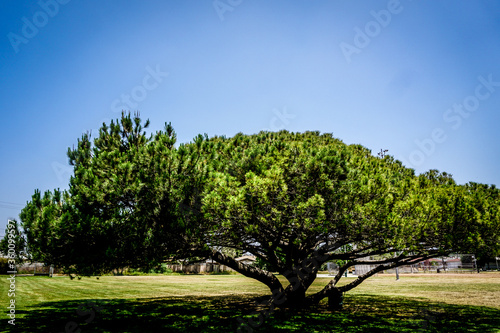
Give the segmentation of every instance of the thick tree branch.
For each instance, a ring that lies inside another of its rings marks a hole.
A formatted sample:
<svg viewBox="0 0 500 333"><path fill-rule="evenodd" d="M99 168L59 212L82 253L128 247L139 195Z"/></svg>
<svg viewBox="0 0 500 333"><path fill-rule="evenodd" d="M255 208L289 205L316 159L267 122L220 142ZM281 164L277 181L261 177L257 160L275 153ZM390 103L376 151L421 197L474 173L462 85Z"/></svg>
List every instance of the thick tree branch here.
<svg viewBox="0 0 500 333"><path fill-rule="evenodd" d="M404 265L414 264L428 259L440 256L442 254L434 253L434 254L425 256L419 255L405 256L401 255L397 257L384 260L372 261L352 261L342 266L336 276L319 292L308 297L313 304L314 304L335 292L339 292L342 293L350 290L356 287L368 278L379 272ZM357 264L362 264L379 265L361 276L359 276L357 279L341 287L336 287L336 285L346 270L351 266L356 265Z"/></svg>
<svg viewBox="0 0 500 333"><path fill-rule="evenodd" d="M210 257L217 262L221 264L225 265L246 276L257 280L263 283L268 286L271 291L276 291L274 290L282 291L283 287L280 281L271 273L258 268L247 265L237 261L233 258L225 255L218 251L211 251Z"/></svg>

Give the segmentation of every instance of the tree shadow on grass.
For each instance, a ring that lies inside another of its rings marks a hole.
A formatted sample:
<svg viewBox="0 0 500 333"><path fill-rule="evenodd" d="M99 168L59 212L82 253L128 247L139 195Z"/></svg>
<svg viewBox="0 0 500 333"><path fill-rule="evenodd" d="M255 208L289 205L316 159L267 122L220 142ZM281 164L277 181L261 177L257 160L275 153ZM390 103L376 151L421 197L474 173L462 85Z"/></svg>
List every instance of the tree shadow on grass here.
<svg viewBox="0 0 500 333"><path fill-rule="evenodd" d="M9 327L10 332L64 332L68 324L68 332L107 332L236 332L242 321L253 319L254 324L258 323L256 312L267 309L258 306L254 299L237 295L206 297L175 297L161 298L80 300L40 303L36 306L19 311L25 317L16 320L16 327ZM500 327L500 310L484 307L462 306L433 303L396 297L387 297L368 295L347 295L344 311L332 313L326 309L326 301L313 309L297 311L277 310L263 321L258 327L249 327L240 332L441 332L497 332ZM94 310L95 318L90 314Z"/></svg>

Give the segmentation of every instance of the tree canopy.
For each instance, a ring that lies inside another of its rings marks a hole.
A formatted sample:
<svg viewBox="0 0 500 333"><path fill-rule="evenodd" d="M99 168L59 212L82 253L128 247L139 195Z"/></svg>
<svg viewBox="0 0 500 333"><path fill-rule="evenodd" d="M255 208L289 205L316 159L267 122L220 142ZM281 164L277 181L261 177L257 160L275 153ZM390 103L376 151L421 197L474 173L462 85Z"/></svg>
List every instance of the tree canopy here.
<svg viewBox="0 0 500 333"><path fill-rule="evenodd" d="M38 190L22 212L21 217L33 258L64 268L69 273L85 275L100 274L121 267L152 267L169 260L211 258L267 285L274 296L283 295L287 306L314 304L326 297L337 297L380 271L452 253L472 253L478 251L499 254L500 230L499 191L495 186L473 183L458 185L449 174L432 170L419 176L389 155L373 156L369 150L359 145L348 145L330 135L317 132L293 133L287 131L258 133L253 135L238 134L233 137L199 135L190 143L177 145L175 132L169 123L164 129L148 136L145 131L150 121L143 122L138 115L123 114L121 119L103 125L95 139L88 134L83 135L76 146L68 150L69 163L75 167L67 192L46 192L42 198ZM342 262L339 272L322 291L306 297L306 291L314 280L321 265L330 261ZM364 263L376 266L372 270L340 288L337 284L348 267ZM230 249L257 256L270 270L242 264L222 249ZM271 270L287 277L288 286L281 283Z"/></svg>

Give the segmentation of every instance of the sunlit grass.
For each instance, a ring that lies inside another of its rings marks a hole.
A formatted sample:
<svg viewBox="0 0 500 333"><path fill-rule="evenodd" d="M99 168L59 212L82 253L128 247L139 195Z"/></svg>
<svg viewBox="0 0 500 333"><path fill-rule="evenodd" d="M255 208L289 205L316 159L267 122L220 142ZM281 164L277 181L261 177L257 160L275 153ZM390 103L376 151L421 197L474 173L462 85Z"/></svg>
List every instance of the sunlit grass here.
<svg viewBox="0 0 500 333"><path fill-rule="evenodd" d="M401 296L407 298L412 298L423 299L435 302L441 302L449 304L485 306L500 309L500 273L490 273L472 274L424 274L418 275L404 274L400 275L400 280L396 281L395 275L385 275L381 274L368 279L358 287L349 292L349 294L357 295L362 294L392 296ZM310 291L316 291L320 289L322 285L326 284L330 279L318 278Z"/></svg>
<svg viewBox="0 0 500 333"><path fill-rule="evenodd" d="M269 293L268 288L256 281L239 275L174 275L170 276L135 276L88 278L71 280L67 277L16 277L16 327L7 326L6 312L2 310L2 329L6 332L64 332L66 323L74 321L83 332L236 332L239 323L237 317L248 319L257 308L255 298ZM483 274L403 276L397 282L394 276L381 275L369 279L346 295L345 308L342 312L332 313L326 309L326 301L316 308L295 312L278 310L253 332L470 332L500 332L500 274ZM86 324L87 316L81 316L75 312L80 305L84 305L90 300L102 307L102 311L96 313L95 319ZM318 278L311 288L311 292L318 291L328 282L329 278ZM0 303L7 304L7 281L3 275Z"/></svg>

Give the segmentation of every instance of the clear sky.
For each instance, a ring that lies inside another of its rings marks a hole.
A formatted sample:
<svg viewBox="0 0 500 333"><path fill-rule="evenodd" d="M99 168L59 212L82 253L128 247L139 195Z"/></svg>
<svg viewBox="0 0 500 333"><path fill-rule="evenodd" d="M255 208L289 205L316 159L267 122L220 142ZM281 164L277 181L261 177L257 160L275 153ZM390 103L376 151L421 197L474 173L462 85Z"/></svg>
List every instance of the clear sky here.
<svg viewBox="0 0 500 333"><path fill-rule="evenodd" d="M15 218L36 189L66 189L71 172L67 162L66 152L86 130L97 131L103 121L118 118L120 110L140 111L142 117L151 119L153 131L163 128L165 122L172 122L180 142L188 142L199 133L231 136L238 132L250 134L265 130L287 129L291 131L317 130L330 133L348 143L359 143L376 152L383 148L419 173L431 169L450 172L459 183L471 181L500 185L499 165L500 79L500 1L460 1L244 0L147 0L137 1L57 0L23 1L5 0L0 2L0 105L3 126L0 135L0 228L4 229L8 218Z"/></svg>

